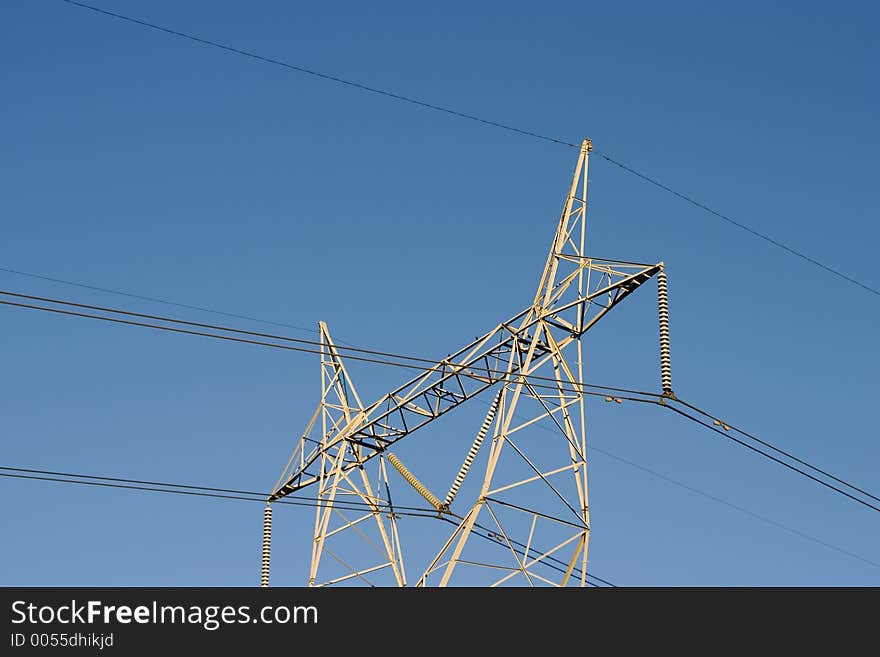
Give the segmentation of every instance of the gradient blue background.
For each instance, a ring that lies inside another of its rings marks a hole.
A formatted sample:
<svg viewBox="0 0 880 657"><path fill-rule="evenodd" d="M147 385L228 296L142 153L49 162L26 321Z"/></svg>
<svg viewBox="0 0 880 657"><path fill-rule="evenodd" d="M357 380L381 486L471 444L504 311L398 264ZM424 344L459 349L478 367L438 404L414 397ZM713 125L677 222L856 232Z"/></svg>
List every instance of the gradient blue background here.
<svg viewBox="0 0 880 657"><path fill-rule="evenodd" d="M320 318L345 342L404 353L441 357L527 304L533 294L577 151L373 96L113 20L52 0L13 0L0 5L0 266L265 318L312 329ZM877 225L878 11L872 3L762 2L708 3L423 3L147 2L101 0L101 6L313 68L572 141L590 136L598 149L876 287ZM876 388L878 299L594 158L591 169L590 252L596 256L668 264L674 383L679 394L871 490L880 489ZM317 357L1 308L0 318L0 440L3 464L262 490L273 485L319 393ZM2 479L0 583L8 585L253 585L258 581L261 505ZM596 451L591 464L591 571L619 585L879 585L880 569L708 499ZM880 562L879 516L668 413L591 403L589 444L870 560ZM588 338L590 381L615 385L659 388L653 284L616 309ZM312 525L310 510L277 510L272 583L304 584ZM0 273L0 288L223 323L223 318ZM363 396L371 399L407 376L403 370L353 366ZM422 472L427 480L446 481L453 473ZM423 455L443 448L425 441ZM256 330L270 326L227 320Z"/></svg>

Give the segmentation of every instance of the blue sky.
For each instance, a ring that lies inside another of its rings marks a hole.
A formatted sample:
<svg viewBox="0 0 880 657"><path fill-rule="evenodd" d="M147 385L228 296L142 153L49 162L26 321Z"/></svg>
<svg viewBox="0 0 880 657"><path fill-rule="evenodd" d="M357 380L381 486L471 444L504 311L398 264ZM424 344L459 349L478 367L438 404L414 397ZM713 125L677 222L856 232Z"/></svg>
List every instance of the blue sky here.
<svg viewBox="0 0 880 657"><path fill-rule="evenodd" d="M385 350L440 358L531 301L577 151L356 91L93 14L54 0L16 1L0 7L1 70L0 266L313 328L324 319L339 340ZM444 3L429 8L412 3L146 2L100 0L100 6L368 84L571 141L591 137L598 149L876 287L878 96L875 79L877 9L869 3L569 3ZM594 158L591 167L590 253L600 257L666 264L669 280L674 384L682 396L870 490L877 491L876 346L878 299ZM138 330L8 308L0 310L0 429L4 464L261 490L272 486L318 399L318 357ZM261 505L2 480L4 539L0 544L0 583L11 585L254 585L258 580ZM596 451L590 467L591 571L620 585L879 585L880 569L718 503ZM880 561L880 533L876 514L655 408L592 404L588 444L873 561ZM659 389L654 287L629 298L588 335L586 344L591 382ZM299 585L306 581L313 515L307 510L276 511L273 583ZM1 273L0 288L211 321L218 317ZM372 399L407 377L403 371L352 365L362 396ZM427 438L406 448L430 464L419 474L430 481L449 477L429 466L443 446ZM465 412L461 430L476 426Z"/></svg>

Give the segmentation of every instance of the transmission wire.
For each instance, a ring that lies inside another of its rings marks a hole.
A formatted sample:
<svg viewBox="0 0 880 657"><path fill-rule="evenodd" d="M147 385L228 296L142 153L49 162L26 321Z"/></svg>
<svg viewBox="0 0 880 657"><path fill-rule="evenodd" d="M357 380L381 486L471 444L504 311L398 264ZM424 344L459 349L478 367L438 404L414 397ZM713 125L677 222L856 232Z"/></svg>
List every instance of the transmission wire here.
<svg viewBox="0 0 880 657"><path fill-rule="evenodd" d="M408 96L308 68L170 28L74 0L60 0L67 4L184 39L279 67L406 103L547 142L579 149L579 144L457 110L452 108L427 102ZM839 278L857 286L879 297L880 290L862 282L810 256L701 203L690 196L678 191L602 152L597 152L600 157L624 171L754 236Z"/></svg>

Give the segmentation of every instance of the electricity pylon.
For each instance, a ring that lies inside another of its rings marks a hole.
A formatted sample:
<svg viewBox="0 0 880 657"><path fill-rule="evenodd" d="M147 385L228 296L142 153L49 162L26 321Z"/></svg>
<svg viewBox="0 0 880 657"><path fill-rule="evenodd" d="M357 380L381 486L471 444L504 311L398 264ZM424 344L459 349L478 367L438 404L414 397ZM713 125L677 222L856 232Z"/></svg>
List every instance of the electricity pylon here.
<svg viewBox="0 0 880 657"><path fill-rule="evenodd" d="M264 541L262 584L268 586L271 503L306 488L316 489L317 502L308 585L313 587L347 582L372 584L377 576L387 585L446 586L457 582L474 583L478 570L487 585L586 585L590 524L588 496L583 336L605 315L651 277L658 275L662 383L664 394L672 396L664 263L648 264L597 259L586 255L587 183L591 141L584 141L534 299L525 309L368 406L364 406L325 324L320 322L322 394L320 403L267 501ZM482 423L442 501L401 462L396 443L491 388L495 390ZM408 581L399 526L401 514L391 495L392 483L409 485L431 506L428 510L448 528L425 562L417 565L418 577ZM479 455L483 463L481 483L467 495L458 493ZM542 424L553 432L538 435L533 430ZM490 539L490 547L475 538Z"/></svg>

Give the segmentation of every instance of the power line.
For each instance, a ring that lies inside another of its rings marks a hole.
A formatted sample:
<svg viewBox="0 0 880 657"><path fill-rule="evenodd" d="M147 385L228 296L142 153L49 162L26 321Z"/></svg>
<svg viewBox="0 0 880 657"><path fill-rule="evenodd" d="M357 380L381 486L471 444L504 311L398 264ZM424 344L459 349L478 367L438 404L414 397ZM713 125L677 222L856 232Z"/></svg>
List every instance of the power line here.
<svg viewBox="0 0 880 657"><path fill-rule="evenodd" d="M193 310L266 324L284 327L311 333L319 333L316 329L302 327L297 325L280 322L198 306L168 300L109 288L76 282L36 273L23 271L5 267L0 267L0 271L71 286L117 295Z"/></svg>
<svg viewBox="0 0 880 657"><path fill-rule="evenodd" d="M451 108L430 103L404 95L325 73L235 47L114 12L73 0L62 0L62 2L131 23L232 53L315 77L407 103L519 134L570 147L577 147L577 145L566 141L456 110Z"/></svg>
<svg viewBox="0 0 880 657"><path fill-rule="evenodd" d="M156 324L118 319L94 314L69 311L37 305L4 301L0 300L0 304L15 307L110 322L125 325L218 339L320 355L325 354L326 345L319 341L251 331L224 326L195 322L164 316L143 313L58 299L0 290L0 295L140 318L193 327L202 328L317 347L317 349L239 338L200 331L181 329ZM440 364L432 359L352 346L333 345L337 351L349 351L370 356L385 356L385 359L342 354L347 359L422 371ZM599 396L605 393L587 392L581 389L587 387L600 390L643 395L659 398L661 394L596 384L568 382L565 386L576 386L576 391ZM527 379L557 383L557 379L538 375L524 375ZM463 370L459 374L480 379L484 377ZM397 361L412 361L420 366ZM551 386L535 385L546 389Z"/></svg>
<svg viewBox="0 0 880 657"><path fill-rule="evenodd" d="M6 472L0 472L0 477L32 480L99 487L140 491L166 493L199 497L226 499L266 503L265 498L259 498L236 495L194 491L195 490L178 490L174 488L165 488L79 479L67 479L62 477L21 474ZM283 500L272 502L295 506L318 507L329 507L350 511L364 511L366 508L349 502L335 502L329 503L316 500ZM436 511L432 514L427 509L424 514L408 511L401 511L399 514L416 517L436 517ZM114 479L119 482L124 480ZM395 506L394 512L398 513ZM5 470L11 468L0 468Z"/></svg>
<svg viewBox="0 0 880 657"><path fill-rule="evenodd" d="M65 477L78 479L159 487L173 491L177 489L185 489L211 493L224 493L256 497L258 501L266 502L270 493L253 491L156 481L65 472L15 467L9 466L0 466L0 470L31 475L45 475L53 477ZM290 499L302 502L319 503L320 506L333 506L336 502L330 503L317 497L287 496L285 500ZM435 516L437 512L432 508L393 505L395 511L399 509L416 512L424 512ZM366 508L372 508L368 503L356 500L347 500L341 503L348 506L362 506ZM393 506L389 504L380 506Z"/></svg>
<svg viewBox="0 0 880 657"><path fill-rule="evenodd" d="M4 477L10 478L115 488L138 491L189 494L200 497L260 502L265 502L266 493L245 490L105 476L6 466L0 466L0 469L12 474L0 473ZM873 566L880 568L879 564L847 550L785 525L735 504L671 478L656 471L597 447L593 446L591 450L642 471L652 476L721 504L805 539ZM371 508L367 503L354 500L342 502L296 496L292 496L273 503L297 506L316 507L320 506L360 512ZM411 517L438 517L435 509L397 505L381 504L400 515ZM610 586L615 586L606 580L594 575L587 575ZM542 430L551 431L548 427L538 425ZM524 546L511 539L515 545ZM482 537L492 540L488 535Z"/></svg>
<svg viewBox="0 0 880 657"><path fill-rule="evenodd" d="M858 503L880 513L880 506L876 506L822 479L763 450L733 436L701 420L697 417L668 404L657 404L668 409L710 430L791 470ZM845 486L853 490L860 491L858 488L844 481ZM817 472L823 472L817 468L808 464L809 468ZM874 495L867 496L876 499Z"/></svg>
<svg viewBox="0 0 880 657"><path fill-rule="evenodd" d="M767 447L777 453L808 467L812 470L830 479L846 486L880 503L880 497L858 487L824 470L819 468L780 448L760 438L741 429L730 423L724 422L723 424L752 440L762 445ZM716 418L707 412L683 400L676 400L681 404L714 421Z"/></svg>
<svg viewBox="0 0 880 657"><path fill-rule="evenodd" d="M204 326L221 330L225 330L254 335L260 335L310 344L320 344L312 341L289 338L282 336L272 336L268 334L262 334L212 325L208 325L170 318L158 316L148 315L115 309L93 306L60 300L8 292L4 291L0 291L0 293L30 299L36 299L54 303L66 304L81 307L98 309L104 311L137 316L155 318L163 321L167 321L198 326ZM777 447L769 442L724 422L725 426L738 432L750 439L768 448L781 455L809 468L814 471L872 499L878 500L877 496L838 477L801 459L790 453ZM747 444L703 422L691 415L670 407L674 411L696 422L720 435L728 438L770 459L807 477L812 480L865 505L875 510L880 510L876 507L861 500L856 497L809 474L798 468L794 467L789 464ZM658 401L659 395L635 390L591 384L596 387L611 391L624 391L641 395L650 395L649 399L643 399L631 397L627 397L628 400L640 402L654 403L660 405L666 405L668 402L662 399ZM691 404L677 398L675 401L683 405L708 418L715 420L714 416ZM378 353L398 358L428 361L424 359L385 352L378 352L351 347L350 349L360 351L365 351L369 353ZM263 494L247 491L239 491L231 490L213 489L215 492L242 493L261 496ZM412 367L398 363L376 359L369 359L370 361L390 365ZM32 307L36 309L47 310L54 312L61 312L65 314L72 314L83 315L79 313L70 313L67 311L57 311L57 309L51 309L34 306L25 305L25 307ZM98 319L103 319L111 321L121 321L124 323L130 323L123 320L115 320L98 316L88 316ZM168 485L161 482L146 482L142 481L135 483L143 484ZM78 476L67 473L49 473L45 472L42 474L47 474L71 476ZM581 389L580 392L600 396L604 394L585 391ZM313 350L296 349L300 351L307 351L311 353L320 353ZM283 346L270 343L264 343L268 346ZM831 547L845 553L847 551L828 545ZM817 542L822 542L811 537L805 536ZM548 380L553 380L548 377L533 377L536 378L545 378ZM223 336L216 336L208 334L211 337L225 337ZM553 386L541 386L536 386L548 388ZM763 519L768 522L774 522L767 519ZM169 327L156 327L164 329ZM13 305L23 305L21 304L10 304ZM135 325L142 325L140 322ZM246 342L255 342L247 340Z"/></svg>
<svg viewBox="0 0 880 657"><path fill-rule="evenodd" d="M0 300L0 305L43 311L58 314L98 320L119 324L228 341L319 355L325 353L320 350L235 337L134 321L41 306ZM606 397L607 391L626 391L626 389L584 383L570 382L560 385L556 379L537 375L513 373L512 376L529 380L543 380L556 382L557 386L540 383L532 383L532 387L599 397ZM393 361L345 354L345 359L404 368L424 372L431 368ZM650 400L618 395L617 399L639 402L654 402L662 396L658 393L640 392L640 394L655 398ZM464 370L459 370L456 374L481 381L485 380L485 376ZM606 392L584 390L584 387L598 387ZM404 359L417 357L398 356Z"/></svg>
<svg viewBox="0 0 880 657"><path fill-rule="evenodd" d="M116 309L77 303L43 297L38 297L31 295L26 295L4 291L0 291L0 293L23 298L39 300L55 303L65 304L80 307L141 317L152 318L159 320L229 331L275 338L308 344L321 345L319 343L312 341L298 339L246 331L224 327L184 321L166 317L137 313ZM840 478L805 461L796 456L777 447L766 441L735 427L729 425L725 425L730 427L762 445L815 471L829 478L873 499L878 500L877 496L870 493L845 481ZM263 498L266 494L249 491L245 491L199 487L179 486L177 487L195 488L204 491L210 491L213 495L219 492L225 493L253 495ZM761 519L803 536L809 539L860 559L869 563L872 563L858 556L809 536L797 531L780 525L768 519L757 516ZM349 348L356 351L363 351L369 353L377 353L393 357L430 362L424 359L385 352L376 352L372 350L364 350L354 347ZM630 389L618 388L608 386L600 386L593 384L596 387L612 391L623 391L643 395L651 395L654 394ZM682 400L674 400L680 403L708 418L714 419L714 416L691 404ZM126 480L117 480L128 484L135 483L141 485L156 485L166 487L170 485L162 482ZM69 473L42 471L25 471L40 474L83 477L83 475L77 475ZM656 397L649 399L627 398L633 401L656 403ZM819 483L828 485L798 469L794 469L799 473L808 477ZM730 438L727 434L722 433L705 423L700 423L704 426L711 429L720 435ZM857 501L861 501L845 492L831 486L831 488ZM388 361L382 361L371 359L371 362L379 362L390 365L399 365L401 364ZM694 491L712 499L718 499L705 493L698 491ZM739 507L725 503L728 505L750 514L755 515ZM602 452L614 458L623 459L607 452ZM738 440L734 439L733 440L749 448L748 445ZM232 499L241 499L240 497L234 496L224 495L224 497L232 497ZM691 488L677 482L672 482L691 490ZM776 459L772 459L779 463L791 467L786 464ZM108 480L113 482L115 478L99 478ZM689 415L683 414L690 419L697 420ZM307 504L307 502L300 501L296 504ZM586 393L588 394L600 395L603 393ZM663 476L656 473L650 472L656 476ZM768 455L760 451L762 455L766 456ZM318 353L311 350L307 350L313 353ZM553 380L548 377L544 377L548 380ZM71 483L83 483L81 482L68 482ZM662 478L671 481L667 477ZM108 319L102 318L94 316L99 319ZM131 486L124 486L130 489ZM431 510L427 510L429 514ZM876 508L870 505L871 508ZM39 309L43 308L33 307ZM581 390L581 392L588 392Z"/></svg>
<svg viewBox="0 0 880 657"><path fill-rule="evenodd" d="M276 340L319 347L327 347L324 343L318 341L252 331L224 326L190 321L169 317L88 304L53 298L18 293L0 289L0 295L8 296L35 301L39 301L67 306L171 323L188 326ZM342 350L419 362L427 364L436 365L438 361L425 358L404 355L364 348L349 346L335 345L335 349ZM90 318L100 318L92 315L81 315ZM156 326L135 324L151 328ZM30 306L24 306L33 309L43 309ZM313 351L307 353L323 353ZM390 364L387 360L384 364Z"/></svg>
<svg viewBox="0 0 880 657"><path fill-rule="evenodd" d="M820 475L842 485L851 490L879 502L879 497L824 470L766 441L719 420L712 415L678 398L670 399L656 393L573 382L567 382L563 387L554 379L532 375L515 375L531 381L540 380L553 381L556 385L531 382L531 386L538 388L572 391L584 395L609 398L605 392L583 389L587 387L597 387L605 391L626 391L615 399L658 405L669 409L789 469L878 512L880 508L814 475ZM308 353L321 354L320 350L185 329L40 306L0 300L0 304L147 328ZM211 328L254 336L265 336L270 335L213 325L209 325L127 311L9 292L0 290L0 294L116 313L125 315L155 319L186 325ZM747 438L809 469L816 474L811 474L803 469L733 436L672 405L679 403L719 424L730 428ZM422 366L357 355L345 355L348 359L425 371ZM351 350L387 356L400 359L427 360L388 352L378 352L352 347L345 347ZM269 336L275 338L301 343L321 345L312 341L281 336ZM463 369L460 374L482 380L482 376L469 373Z"/></svg>
<svg viewBox="0 0 880 657"><path fill-rule="evenodd" d="M1 305L48 312L55 314L85 318L125 325L183 334L312 354L324 355L321 350L237 337L115 318L36 305L0 300ZM607 392L613 391L622 393L615 399L628 401L657 403L663 397L658 393L635 391L596 384L580 383L571 381L560 384L557 379L538 375L513 373L513 377L533 381L550 381L556 385L531 382L531 387L598 397L607 397ZM376 358L346 354L345 359L397 367L424 372L431 369L423 366ZM455 374L481 381L486 381L484 376L462 369ZM416 357L388 354L400 359L423 360L437 366L436 362ZM108 309L108 311L137 316L145 316L139 313ZM162 321L193 325L194 323L182 320L166 319ZM32 298L27 295L0 291L0 293L19 297ZM85 305L64 301L52 301L56 303L77 306ZM259 334L236 329L221 329L242 333L255 335ZM627 392L650 397L646 399L628 396ZM343 347L347 349L361 351L370 351L352 347ZM311 342L292 338L281 338L292 341ZM603 391L585 390L586 387L598 388Z"/></svg>
<svg viewBox="0 0 880 657"><path fill-rule="evenodd" d="M234 489L103 476L6 466L0 466L0 470L15 474L0 473L2 477L61 483L77 484L139 491L190 494L181 489L199 491L194 496L260 502L265 502L266 493ZM800 537L880 569L880 564L859 555L739 506L716 496L671 478L656 471L594 446L590 449L657 478L721 504ZM331 506L342 510L357 511L367 510L370 505L361 501L329 502L317 498L289 497L273 503L296 506L323 507ZM396 505L385 505L399 515L411 517L438 517L435 509ZM587 575L610 586L615 585L597 576ZM524 547L516 541L510 539L513 544ZM550 429L539 425L543 430L550 431ZM490 536L482 536L490 541ZM481 529L486 529L478 524Z"/></svg>
<svg viewBox="0 0 880 657"><path fill-rule="evenodd" d="M169 322L214 329L317 346L323 346L320 342L277 335L254 332L221 326L192 322L161 316L144 314L112 308L77 303L63 300L16 293L0 290L0 294L110 312L159 320ZM871 493L803 460L798 457L731 424L725 423L731 428L760 444L874 500L880 502L880 497ZM148 300L230 316L295 328L299 327L214 310L116 291L4 268L0 267L0 270L82 287L120 294ZM431 359L351 346L341 346L337 345L337 349L384 356L435 365L437 363ZM578 392L600 396L600 394L584 391L581 386L616 392L637 394L661 398L660 394L643 391L597 384L572 384ZM715 421L715 416L679 398L675 401ZM386 365L409 367L411 369L424 369L390 361L369 359L368 362ZM529 380L544 380L555 383L554 378L529 375ZM314 350L300 350L309 353L322 353ZM28 308L50 310L34 306L23 306ZM646 401L641 399L626 398L631 401ZM280 346L267 343L263 346ZM222 337L209 334L207 337ZM165 330L166 327L153 327ZM97 319L106 318L86 316ZM347 354L345 358L353 358ZM551 387L536 385L545 388Z"/></svg>
<svg viewBox="0 0 880 657"><path fill-rule="evenodd" d="M598 153L600 157L633 175L726 222L780 249L826 271L875 295L880 296L880 290L864 283L846 274L835 268L825 264L806 254L736 220L696 200L692 197L677 191L653 178L642 173L616 160L604 153Z"/></svg>
<svg viewBox="0 0 880 657"><path fill-rule="evenodd" d="M272 65L388 98L525 136L568 147L579 148L577 144L533 131L520 128L444 106L427 102L408 96L308 68L170 28L74 0L60 0L65 3L119 20L164 33ZM680 192L602 152L596 151L599 156L623 170L740 229L828 272L879 297L880 290L862 282L814 258L720 212L686 194Z"/></svg>
<svg viewBox="0 0 880 657"><path fill-rule="evenodd" d="M660 398L619 397L621 399L641 403L645 403L665 408L694 422L762 456L873 510L880 513L880 508L858 497L854 492L875 500L880 500L877 496L802 459L754 435L741 430L732 425L722 421L705 411L679 398ZM780 455L806 467L811 473L776 456L730 434L730 429ZM693 415L674 406L676 402L714 421L712 425ZM818 474L844 486L853 492L848 492L824 480ZM726 430L718 429L714 424L721 426Z"/></svg>
<svg viewBox="0 0 880 657"><path fill-rule="evenodd" d="M592 453L598 453L683 489L738 511L770 525L863 562L874 567L880 568L880 563L868 559L843 548L791 527L756 513L746 508L684 483L640 464L598 447L591 445L587 450ZM536 428L557 435L557 430L539 423ZM514 418L525 419L522 415L514 414ZM486 407L490 403L480 400Z"/></svg>
<svg viewBox="0 0 880 657"><path fill-rule="evenodd" d="M589 451L597 453L627 465L668 483L737 511L767 524L845 555L877 568L880 568L880 563L871 560L838 546L759 514L739 505L687 484L630 460L592 445Z"/></svg>
<svg viewBox="0 0 880 657"><path fill-rule="evenodd" d="M28 309L39 310L59 314L93 319L115 323L197 336L207 337L216 339L262 346L314 354L322 354L318 350L234 337L152 324L102 316L34 305L0 300L0 304ZM348 359L410 368L421 369L417 366L350 355Z"/></svg>
<svg viewBox="0 0 880 657"><path fill-rule="evenodd" d="M148 492L157 492L210 498L227 499L265 503L266 494L203 486L138 480L118 477L97 476L75 473L69 473L4 466L0 466L0 477L25 480L81 485ZM291 497L276 501L272 504L280 504L324 508L330 507L341 510L362 512L380 507L401 516L431 518L438 519L437 509L423 509L394 505L389 503L372 505L365 502L351 501L340 502L335 500L331 502L317 498ZM542 565L564 573L565 562L550 555L542 559ZM605 579L588 573L584 575L608 586L616 586ZM495 543L488 535L475 530L476 534ZM455 524L452 519L443 515L440 519ZM511 543L520 547L526 547L521 543L511 539ZM476 528L486 531L485 527L475 523ZM580 576L581 570L574 567L573 571ZM591 586L599 586L590 581ZM460 522L461 516L455 516ZM250 497L256 495L263 497Z"/></svg>

